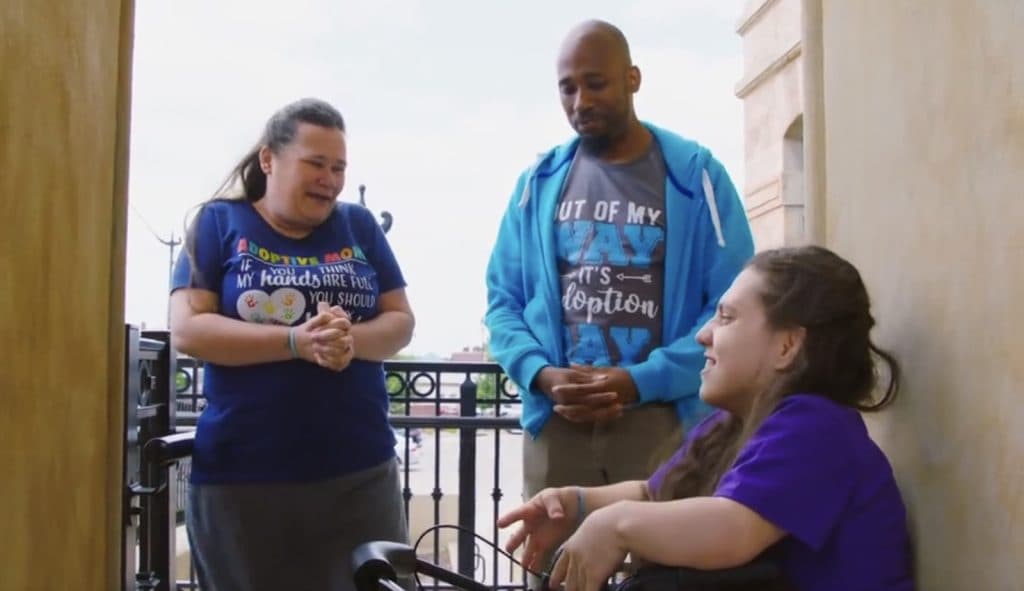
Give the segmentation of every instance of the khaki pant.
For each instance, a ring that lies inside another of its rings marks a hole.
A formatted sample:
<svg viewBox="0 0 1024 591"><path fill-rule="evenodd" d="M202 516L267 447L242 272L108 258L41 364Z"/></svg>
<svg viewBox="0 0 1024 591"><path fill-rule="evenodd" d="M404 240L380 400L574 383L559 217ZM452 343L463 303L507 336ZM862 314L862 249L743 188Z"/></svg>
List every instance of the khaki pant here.
<svg viewBox="0 0 1024 591"><path fill-rule="evenodd" d="M523 441L524 501L545 488L575 485L582 486L599 486L631 480L646 480L661 461L665 460L677 449L682 437L681 425L674 405L661 403L649 403L627 410L622 417L605 423L573 423L556 414L547 421L536 439L527 435Z"/></svg>

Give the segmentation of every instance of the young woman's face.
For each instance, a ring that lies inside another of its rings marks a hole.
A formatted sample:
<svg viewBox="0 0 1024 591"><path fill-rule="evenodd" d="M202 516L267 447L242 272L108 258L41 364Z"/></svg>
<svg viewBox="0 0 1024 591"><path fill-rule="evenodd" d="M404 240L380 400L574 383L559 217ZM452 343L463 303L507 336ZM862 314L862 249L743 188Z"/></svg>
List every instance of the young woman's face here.
<svg viewBox="0 0 1024 591"><path fill-rule="evenodd" d="M794 331L776 330L770 326L761 297L762 279L758 272L748 268L739 274L732 285L720 299L717 313L698 333L697 340L705 349L706 364L702 372L701 398L709 404L742 416L748 411L754 398L769 387L780 371L784 370L792 361L794 342Z"/></svg>
<svg viewBox="0 0 1024 591"><path fill-rule="evenodd" d="M261 153L261 165L267 176L267 196L276 216L291 226L301 228L314 228L324 222L334 209L337 198L344 186L347 157L345 135L340 129L304 123L299 123L293 140L274 153L265 148Z"/></svg>

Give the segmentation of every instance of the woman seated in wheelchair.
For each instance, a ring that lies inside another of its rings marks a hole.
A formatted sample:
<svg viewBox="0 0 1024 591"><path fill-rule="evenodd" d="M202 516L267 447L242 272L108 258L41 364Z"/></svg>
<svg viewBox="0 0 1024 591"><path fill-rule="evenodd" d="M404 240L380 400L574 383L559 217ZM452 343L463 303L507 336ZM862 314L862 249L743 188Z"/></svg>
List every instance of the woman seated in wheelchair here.
<svg viewBox="0 0 1024 591"><path fill-rule="evenodd" d="M860 412L875 412L890 404L898 392L899 369L893 357L872 343L869 333L874 324L865 287L856 268L830 251L816 246L764 251L753 258L721 299L716 314L700 331L696 339L706 349L700 397L717 410L691 430L681 448L646 481L626 482L603 487L547 489L499 519L499 527L520 524L506 546L511 551L525 544L525 564L534 571L545 567L539 558L562 546L551 572L550 586L564 584L569 591L596 591L618 569L628 552L634 561L707 570L741 566L757 558L775 562L790 586L801 591L904 591L914 589L905 508L888 460L870 438ZM885 388L877 388L876 358L888 368Z"/></svg>

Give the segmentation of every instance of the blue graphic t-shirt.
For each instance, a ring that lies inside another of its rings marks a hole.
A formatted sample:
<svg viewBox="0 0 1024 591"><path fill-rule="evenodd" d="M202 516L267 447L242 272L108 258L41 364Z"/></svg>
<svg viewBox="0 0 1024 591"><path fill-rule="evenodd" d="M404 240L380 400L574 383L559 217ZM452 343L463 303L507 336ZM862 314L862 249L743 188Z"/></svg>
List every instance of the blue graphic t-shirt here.
<svg viewBox="0 0 1024 591"><path fill-rule="evenodd" d="M563 347L568 360L576 364L602 366L630 366L645 361L654 348L661 346L665 245L665 165L655 141L650 149L635 161L619 164L606 163L582 149L578 152L556 211L557 264L560 278L563 319Z"/></svg>
<svg viewBox="0 0 1024 591"><path fill-rule="evenodd" d="M394 455L394 439L387 420L388 403L382 363L355 359L343 372L335 372L300 359L235 367L206 364L203 388L209 403L198 421L191 476L194 483L295 482L329 478L378 465ZM386 238L370 212L355 204L341 203L324 223L302 240L284 237L272 229L249 202L242 201L216 201L203 208L195 224L195 270L183 251L174 271L172 289L193 286L219 293L221 315L247 322L295 326L316 314L318 301L343 307L357 323L377 316L379 295L406 285Z"/></svg>

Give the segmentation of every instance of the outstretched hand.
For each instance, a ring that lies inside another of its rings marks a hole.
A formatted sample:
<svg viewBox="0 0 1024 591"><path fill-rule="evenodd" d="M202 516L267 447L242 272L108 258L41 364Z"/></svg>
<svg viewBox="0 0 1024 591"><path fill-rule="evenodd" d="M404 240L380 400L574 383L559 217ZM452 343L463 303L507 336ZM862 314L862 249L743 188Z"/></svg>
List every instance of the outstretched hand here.
<svg viewBox="0 0 1024 591"><path fill-rule="evenodd" d="M571 488L549 488L541 491L525 503L501 516L497 522L498 528L505 528L518 523L519 527L506 544L506 550L511 553L525 544L523 555L523 564L532 571L539 572L548 565L541 564L541 559L569 537L576 523L577 510L574 493Z"/></svg>

